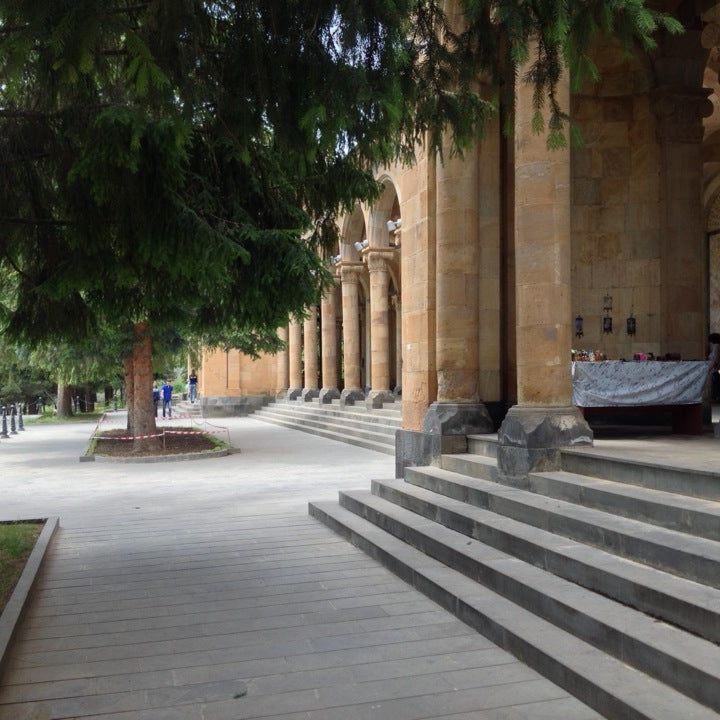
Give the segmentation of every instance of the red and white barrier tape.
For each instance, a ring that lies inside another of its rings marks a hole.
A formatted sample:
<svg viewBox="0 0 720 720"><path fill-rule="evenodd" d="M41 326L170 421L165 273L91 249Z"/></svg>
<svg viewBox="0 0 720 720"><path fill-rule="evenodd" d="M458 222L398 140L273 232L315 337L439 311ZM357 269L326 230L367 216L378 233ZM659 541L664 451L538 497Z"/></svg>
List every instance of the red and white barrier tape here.
<svg viewBox="0 0 720 720"><path fill-rule="evenodd" d="M161 433L142 435L113 436L100 435L96 434L92 437L99 440L141 440L159 437L163 437L163 435L200 435L205 434L200 431L190 430L186 431L180 430L166 430Z"/></svg>

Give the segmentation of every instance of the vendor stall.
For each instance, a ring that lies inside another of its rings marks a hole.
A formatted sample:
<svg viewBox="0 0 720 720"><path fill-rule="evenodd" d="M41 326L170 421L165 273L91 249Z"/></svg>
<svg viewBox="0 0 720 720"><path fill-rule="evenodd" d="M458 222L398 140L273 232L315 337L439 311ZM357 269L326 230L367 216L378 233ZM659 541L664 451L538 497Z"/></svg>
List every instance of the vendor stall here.
<svg viewBox="0 0 720 720"><path fill-rule="evenodd" d="M600 362L572 362L573 404L577 406L588 416L601 409L618 408L654 408L673 411L673 429L677 432L696 434L702 433L702 400L709 369L707 361L660 361L641 362L604 361Z"/></svg>

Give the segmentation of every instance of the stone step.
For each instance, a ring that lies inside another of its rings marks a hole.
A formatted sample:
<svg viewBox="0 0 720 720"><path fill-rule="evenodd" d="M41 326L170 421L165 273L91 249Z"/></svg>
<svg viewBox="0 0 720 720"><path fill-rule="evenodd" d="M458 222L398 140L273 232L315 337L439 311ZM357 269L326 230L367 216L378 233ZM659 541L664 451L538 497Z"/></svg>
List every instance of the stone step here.
<svg viewBox="0 0 720 720"><path fill-rule="evenodd" d="M468 542L467 536L441 525L429 524L424 517L393 503L392 490L403 492L403 481L373 481L374 494L363 492L340 493L340 505L438 560L587 642L703 703L720 710L720 647L707 641L591 591L475 540ZM463 506L450 500L448 505Z"/></svg>
<svg viewBox="0 0 720 720"><path fill-rule="evenodd" d="M720 543L710 540L647 524L633 519L616 516L605 512L542 496L520 489L434 467L405 468L405 481L537 528L548 530L558 535L609 550L616 554L703 584L720 588Z"/></svg>
<svg viewBox="0 0 720 720"><path fill-rule="evenodd" d="M561 451L562 470L580 475L613 481L681 495L715 501L720 501L720 472L680 467L656 462L640 461L629 458L621 458L605 454L599 448L573 449L568 448ZM473 454L496 458L497 454L497 435L469 435L468 440L468 451Z"/></svg>
<svg viewBox="0 0 720 720"><path fill-rule="evenodd" d="M608 718L636 720L696 720L717 718L716 712L582 640L402 541L382 529L335 503L326 502L310 504L310 513L388 567L401 577L497 644L512 653L535 670ZM379 502L368 493L347 493L344 498L354 497L355 502ZM467 546L467 538L460 539Z"/></svg>
<svg viewBox="0 0 720 720"><path fill-rule="evenodd" d="M350 406L342 408L331 405L321 405L299 401L291 401L281 400L270 404L269 407L284 407L298 412L319 413L331 417L354 419L397 427L401 426L402 419L399 411L388 412L384 410L368 410L363 406Z"/></svg>
<svg viewBox="0 0 720 720"><path fill-rule="evenodd" d="M522 488L538 494L593 508L624 517L631 518L681 532L720 541L720 502L696 498L577 474L564 471L557 472L535 473L522 480ZM496 464L492 459L482 456L468 455L444 455L441 460L441 468L473 477L498 482L504 482L498 473ZM518 481L513 480L510 485Z"/></svg>
<svg viewBox="0 0 720 720"><path fill-rule="evenodd" d="M300 421L290 421L269 416L258 412L254 414L257 419L286 428L312 434L329 439L353 445L389 455L395 455L395 445L371 440L358 437L345 433L308 427Z"/></svg>
<svg viewBox="0 0 720 720"><path fill-rule="evenodd" d="M292 404L305 405L319 405L326 408L332 407L349 410L392 416L401 415L402 409L401 399L391 402L385 402L381 408L368 408L363 400L359 400L353 404L348 404L343 407L339 399L334 399L328 404L320 403L319 398L314 398L307 402L301 398L290 400L286 398L279 398L276 402L284 402Z"/></svg>
<svg viewBox="0 0 720 720"><path fill-rule="evenodd" d="M459 498L448 497L449 491L454 495L460 488L437 488L442 494L405 482L394 486L388 483L378 483L374 486L377 494L396 504L501 551L567 580L716 642L720 642L720 590L620 557L611 552L578 542L471 505Z"/></svg>
<svg viewBox="0 0 720 720"><path fill-rule="evenodd" d="M340 421L332 418L323 418L317 419L311 416L297 414L290 410L285 410L281 408L264 408L254 414L258 417L273 417L280 420L299 423L309 428L339 432L343 432L357 437L380 442L394 443L395 433L395 428L389 428L385 429L381 426L363 425L359 422Z"/></svg>
<svg viewBox="0 0 720 720"><path fill-rule="evenodd" d="M498 445L497 434L491 435L467 435L468 445L468 452L474 454L493 458L497 458L497 449Z"/></svg>
<svg viewBox="0 0 720 720"><path fill-rule="evenodd" d="M604 455L596 449L590 451L562 450L561 457L562 469L576 474L605 479L662 491L711 500L720 501L720 472L707 471L696 469L677 467L665 464L625 459Z"/></svg>
<svg viewBox="0 0 720 720"><path fill-rule="evenodd" d="M357 413L340 413L336 411L321 409L317 406L309 408L296 407L291 404L276 403L268 406L264 409L291 414L295 417L299 417L341 424L345 424L360 427L364 427L369 430L392 432L393 436L400 424L383 417L374 417Z"/></svg>

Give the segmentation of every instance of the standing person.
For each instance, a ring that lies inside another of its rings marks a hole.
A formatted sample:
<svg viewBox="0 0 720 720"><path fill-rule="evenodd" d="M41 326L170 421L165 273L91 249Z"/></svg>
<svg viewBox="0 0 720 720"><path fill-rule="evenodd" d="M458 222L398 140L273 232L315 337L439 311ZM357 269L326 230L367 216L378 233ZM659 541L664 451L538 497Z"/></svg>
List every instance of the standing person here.
<svg viewBox="0 0 720 720"><path fill-rule="evenodd" d="M198 379L195 370L192 370L188 380L189 384L189 395L190 401L194 404L197 397L197 389Z"/></svg>
<svg viewBox="0 0 720 720"><path fill-rule="evenodd" d="M166 417L166 411L167 413L167 417L172 418L172 395L173 387L166 378L164 385L162 387L163 411L163 417Z"/></svg>
<svg viewBox="0 0 720 720"><path fill-rule="evenodd" d="M153 400L155 411L155 417L159 416L158 415L158 411L160 398L160 390L158 387L157 381L154 381L152 390Z"/></svg>

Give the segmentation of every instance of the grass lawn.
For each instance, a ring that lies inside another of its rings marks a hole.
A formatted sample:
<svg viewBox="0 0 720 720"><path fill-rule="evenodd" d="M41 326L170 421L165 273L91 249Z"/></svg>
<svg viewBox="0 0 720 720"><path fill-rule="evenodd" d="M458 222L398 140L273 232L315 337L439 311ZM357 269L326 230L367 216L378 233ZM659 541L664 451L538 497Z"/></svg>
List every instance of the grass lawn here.
<svg viewBox="0 0 720 720"><path fill-rule="evenodd" d="M37 417L25 417L23 422L27 425L36 424L56 424L78 422L97 422L103 414L102 412L97 412L93 413L80 413L67 417L60 417L54 414L47 414Z"/></svg>
<svg viewBox="0 0 720 720"><path fill-rule="evenodd" d="M0 613L10 596L15 585L32 550L36 540L42 528L42 524L34 523L10 523L4 524L0 523Z"/></svg>

